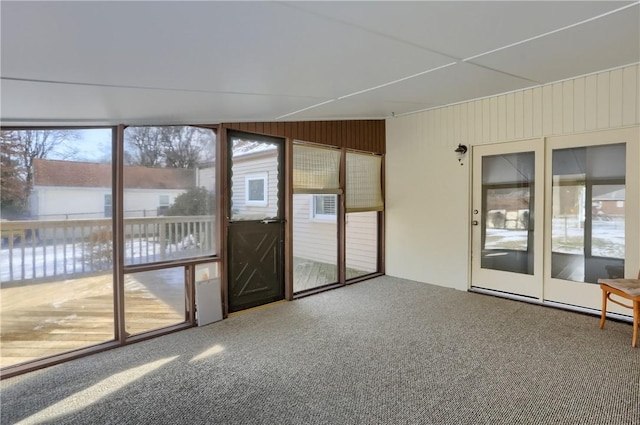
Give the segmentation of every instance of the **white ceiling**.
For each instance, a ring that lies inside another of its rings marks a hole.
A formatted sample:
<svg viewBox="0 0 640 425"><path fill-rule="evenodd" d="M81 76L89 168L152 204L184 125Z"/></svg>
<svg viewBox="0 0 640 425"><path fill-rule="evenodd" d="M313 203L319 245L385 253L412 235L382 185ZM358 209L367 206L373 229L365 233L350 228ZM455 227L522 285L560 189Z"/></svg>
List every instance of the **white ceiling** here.
<svg viewBox="0 0 640 425"><path fill-rule="evenodd" d="M638 1L432 2L361 1L351 2L219 2L215 1L67 2L1 1L0 6L1 55L0 116L4 125L87 124L160 124L386 118L471 99L497 94L640 62L640 6Z"/></svg>

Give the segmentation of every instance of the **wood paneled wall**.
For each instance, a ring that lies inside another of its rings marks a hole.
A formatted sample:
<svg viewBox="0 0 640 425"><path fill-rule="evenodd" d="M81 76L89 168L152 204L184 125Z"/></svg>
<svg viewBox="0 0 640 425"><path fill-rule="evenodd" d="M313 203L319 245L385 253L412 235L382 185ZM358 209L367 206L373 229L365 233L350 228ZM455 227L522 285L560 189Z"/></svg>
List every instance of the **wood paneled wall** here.
<svg viewBox="0 0 640 425"><path fill-rule="evenodd" d="M344 121L314 121L292 122L247 122L222 124L223 127L237 130L287 138L328 145L384 154L385 150L385 120L346 120Z"/></svg>
<svg viewBox="0 0 640 425"><path fill-rule="evenodd" d="M626 67L519 91L427 111L415 115L426 139L430 142L442 145L471 144L482 144L608 129L640 124L640 64Z"/></svg>

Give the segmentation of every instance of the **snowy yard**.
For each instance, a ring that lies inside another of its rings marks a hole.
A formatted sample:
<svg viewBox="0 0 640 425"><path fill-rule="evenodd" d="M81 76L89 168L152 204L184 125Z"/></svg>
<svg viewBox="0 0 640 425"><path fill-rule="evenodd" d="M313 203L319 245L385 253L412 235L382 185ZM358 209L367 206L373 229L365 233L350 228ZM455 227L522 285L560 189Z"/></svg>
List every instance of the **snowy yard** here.
<svg viewBox="0 0 640 425"><path fill-rule="evenodd" d="M26 241L25 247L15 246L11 249L7 245L0 250L0 282L5 282L47 278L59 276L76 276L80 274L93 274L111 269L111 247L107 245L102 246L102 255L96 255L95 245L92 252L88 243L83 242L60 244L33 243ZM129 265L159 261L163 259L170 259L187 257L198 255L200 249L192 236L188 236L178 244L165 244L164 250L156 239L127 239L125 243L125 264Z"/></svg>
<svg viewBox="0 0 640 425"><path fill-rule="evenodd" d="M610 258L625 258L625 229L623 220L599 221L592 222L592 255ZM584 255L584 229L561 220L553 220L552 252L559 253ZM492 229L487 229L484 249L505 249L526 251L528 230Z"/></svg>

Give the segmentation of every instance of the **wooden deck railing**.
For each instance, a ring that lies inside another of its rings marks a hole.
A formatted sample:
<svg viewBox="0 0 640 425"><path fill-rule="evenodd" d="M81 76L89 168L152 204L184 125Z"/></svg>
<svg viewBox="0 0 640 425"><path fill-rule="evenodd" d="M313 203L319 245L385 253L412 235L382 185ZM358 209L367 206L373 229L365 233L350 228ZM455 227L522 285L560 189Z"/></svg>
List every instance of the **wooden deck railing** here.
<svg viewBox="0 0 640 425"><path fill-rule="evenodd" d="M0 254L0 281L7 282L46 278L67 277L74 275L104 271L112 268L112 219L78 219L74 220L31 221L1 221L0 228L2 243ZM124 244L125 264L130 265L210 254L215 252L214 219L210 216L165 216L142 218L124 218Z"/></svg>

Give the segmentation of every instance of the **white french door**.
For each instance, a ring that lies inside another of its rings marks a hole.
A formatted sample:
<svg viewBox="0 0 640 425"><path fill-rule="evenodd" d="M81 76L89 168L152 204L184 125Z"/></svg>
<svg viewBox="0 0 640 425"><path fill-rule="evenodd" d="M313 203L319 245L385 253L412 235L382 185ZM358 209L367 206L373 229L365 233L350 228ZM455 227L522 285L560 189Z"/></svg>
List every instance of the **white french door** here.
<svg viewBox="0 0 640 425"><path fill-rule="evenodd" d="M478 146L473 148L472 253L472 286L538 299L542 297L543 204L536 201L543 199L543 140L537 139L517 142Z"/></svg>
<svg viewBox="0 0 640 425"><path fill-rule="evenodd" d="M546 165L545 217L548 224L545 233L545 267L544 300L599 310L601 306L601 291L597 282L598 278L636 277L640 266L640 211L639 206L640 182L638 170L640 163L639 143L640 135L638 127L623 129L547 138L545 156ZM610 303L610 310L628 315L629 311Z"/></svg>
<svg viewBox="0 0 640 425"><path fill-rule="evenodd" d="M597 278L635 277L640 267L640 135L638 127L473 147L472 251L472 288L480 288L566 305L600 310L601 296ZM612 304L611 311L628 315L629 311Z"/></svg>

